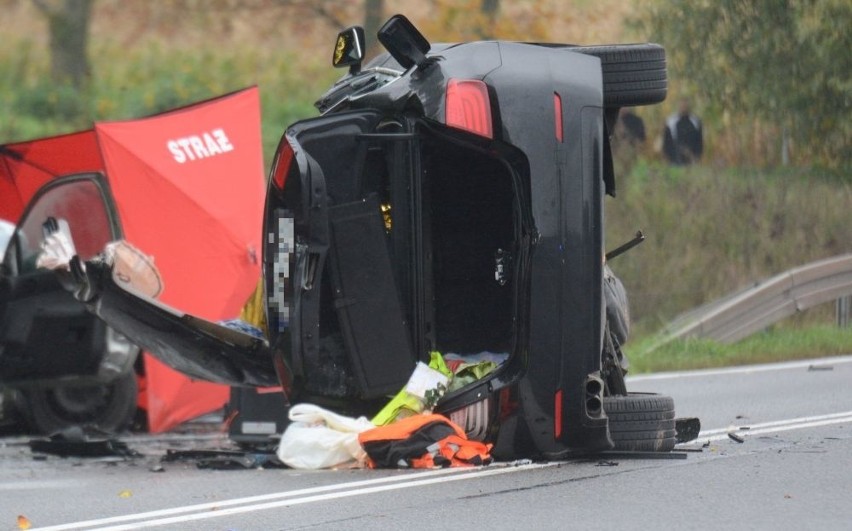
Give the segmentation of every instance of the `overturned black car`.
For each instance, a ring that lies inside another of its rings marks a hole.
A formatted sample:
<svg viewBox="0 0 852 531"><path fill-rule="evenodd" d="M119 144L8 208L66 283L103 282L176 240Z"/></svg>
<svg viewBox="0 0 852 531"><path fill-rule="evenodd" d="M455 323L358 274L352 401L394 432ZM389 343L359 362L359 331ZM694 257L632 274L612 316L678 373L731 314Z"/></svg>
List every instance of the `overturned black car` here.
<svg viewBox="0 0 852 531"><path fill-rule="evenodd" d="M473 357L487 352L503 357L498 370L442 397L435 409L451 417L473 438L493 442L496 458L539 456L553 458L612 449L668 452L676 442L673 400L667 396L628 394L624 380L625 360L621 353L629 322L623 289L605 263L603 195L616 195L609 137L620 107L653 104L666 98L665 52L658 44L582 46L491 41L431 46L404 17L395 16L377 34L387 52L362 67L363 31L355 27L340 33L334 51L335 66L349 66L349 72L316 103L322 115L293 124L283 135L270 177L265 214L264 282L268 329L265 341L177 312L124 287L104 261L72 262L73 280L65 283L102 319L171 366L195 377L237 386L282 385L290 403L309 401L349 413L373 413L404 385L418 361L428 361L431 351Z"/></svg>

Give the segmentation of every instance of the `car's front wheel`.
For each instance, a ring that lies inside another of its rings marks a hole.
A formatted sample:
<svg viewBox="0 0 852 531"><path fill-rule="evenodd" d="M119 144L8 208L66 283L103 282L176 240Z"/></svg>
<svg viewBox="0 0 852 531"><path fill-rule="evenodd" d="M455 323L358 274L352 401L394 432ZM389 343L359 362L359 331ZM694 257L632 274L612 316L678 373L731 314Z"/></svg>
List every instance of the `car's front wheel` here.
<svg viewBox="0 0 852 531"><path fill-rule="evenodd" d="M136 412L138 387L135 373L131 371L107 384L76 386L62 386L50 388L23 389L19 394L18 409L33 431L40 433L49 434L74 426L83 426L92 427L107 433L118 433L127 429L133 420Z"/></svg>

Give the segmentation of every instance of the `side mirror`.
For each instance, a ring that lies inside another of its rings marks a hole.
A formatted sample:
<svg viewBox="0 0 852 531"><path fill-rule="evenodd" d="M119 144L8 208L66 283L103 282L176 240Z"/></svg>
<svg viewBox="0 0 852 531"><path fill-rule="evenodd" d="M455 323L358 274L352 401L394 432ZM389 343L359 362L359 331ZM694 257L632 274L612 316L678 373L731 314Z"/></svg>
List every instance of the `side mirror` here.
<svg viewBox="0 0 852 531"><path fill-rule="evenodd" d="M403 68L407 69L413 66L421 67L428 63L426 56L431 47L428 41L404 15L394 15L380 28L377 34L378 39L393 57Z"/></svg>
<svg viewBox="0 0 852 531"><path fill-rule="evenodd" d="M349 66L351 74L359 73L365 52L365 33L363 28L359 26L352 26L339 33L335 45L332 58L332 63L334 67L344 67Z"/></svg>

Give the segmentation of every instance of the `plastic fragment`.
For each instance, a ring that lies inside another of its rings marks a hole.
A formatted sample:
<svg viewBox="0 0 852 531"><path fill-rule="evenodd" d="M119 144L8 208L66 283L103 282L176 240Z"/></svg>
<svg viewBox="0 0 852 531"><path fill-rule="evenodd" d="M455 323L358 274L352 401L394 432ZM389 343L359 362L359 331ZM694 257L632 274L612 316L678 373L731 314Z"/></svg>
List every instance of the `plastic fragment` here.
<svg viewBox="0 0 852 531"><path fill-rule="evenodd" d="M46 438L33 439L29 443L31 451L39 453L56 455L64 457L140 457L139 453L129 448L125 442L106 437L95 430L76 426L72 426L55 433Z"/></svg>
<svg viewBox="0 0 852 531"><path fill-rule="evenodd" d="M729 431L728 436L728 437L738 443L743 443L745 439L735 433Z"/></svg>
<svg viewBox="0 0 852 531"><path fill-rule="evenodd" d="M121 491L120 491L118 495L121 498L129 498L132 496L132 492L130 490L126 489Z"/></svg>

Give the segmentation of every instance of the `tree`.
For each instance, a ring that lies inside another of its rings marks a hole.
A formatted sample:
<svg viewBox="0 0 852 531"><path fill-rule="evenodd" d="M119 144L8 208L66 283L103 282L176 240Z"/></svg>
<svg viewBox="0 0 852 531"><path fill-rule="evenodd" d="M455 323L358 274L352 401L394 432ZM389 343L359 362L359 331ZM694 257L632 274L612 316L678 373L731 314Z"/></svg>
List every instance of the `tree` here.
<svg viewBox="0 0 852 531"><path fill-rule="evenodd" d="M90 75L90 67L87 47L92 0L33 0L36 7L47 18L49 31L49 44L51 64L51 74L54 80L60 83L70 82L74 87L79 88L86 82Z"/></svg>
<svg viewBox="0 0 852 531"><path fill-rule="evenodd" d="M666 46L672 83L690 87L693 94L701 94L709 108L714 108L717 114L736 112L772 124L789 134L800 147L800 152L815 155L814 159L833 167L849 166L850 106L852 55L848 52L852 47L852 5L846 0L715 0L688 1L649 0L639 22L651 37Z"/></svg>
<svg viewBox="0 0 852 531"><path fill-rule="evenodd" d="M481 6L480 8L482 13L485 17L485 24L482 30L482 38L494 38L493 32L499 8L499 0L482 0Z"/></svg>
<svg viewBox="0 0 852 531"><path fill-rule="evenodd" d="M384 9L384 0L364 0L364 25L367 42L366 49L370 51L377 43L376 35L378 30L385 20Z"/></svg>

